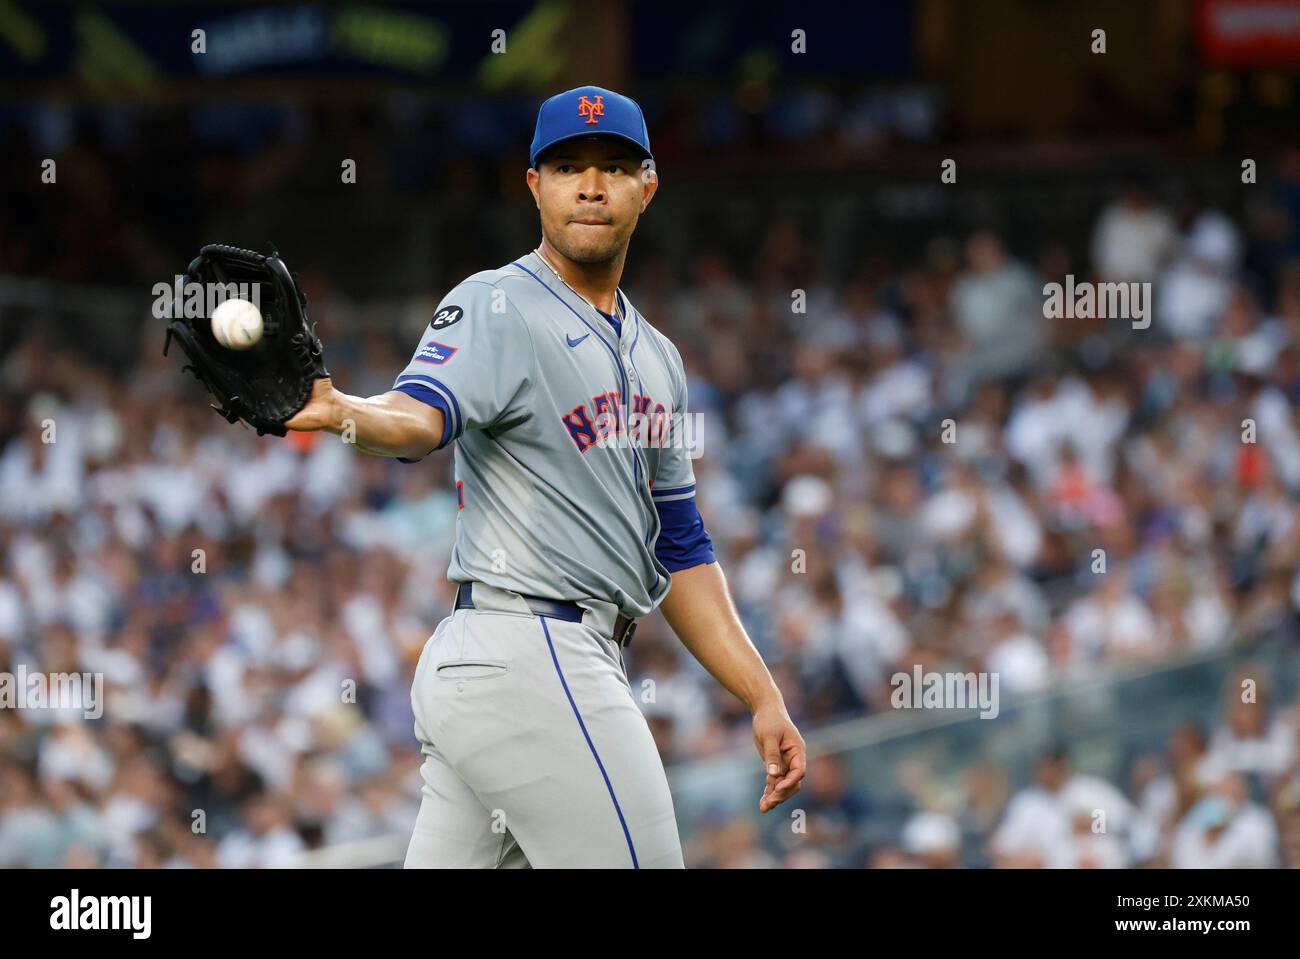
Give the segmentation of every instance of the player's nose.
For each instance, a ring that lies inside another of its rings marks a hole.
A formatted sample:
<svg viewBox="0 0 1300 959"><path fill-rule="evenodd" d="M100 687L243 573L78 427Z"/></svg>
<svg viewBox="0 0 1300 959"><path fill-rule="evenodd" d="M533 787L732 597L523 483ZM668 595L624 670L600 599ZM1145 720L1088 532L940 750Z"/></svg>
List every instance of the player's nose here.
<svg viewBox="0 0 1300 959"><path fill-rule="evenodd" d="M594 166L590 166L584 172L578 184L578 199L583 202L603 202L606 197L605 185L600 169Z"/></svg>

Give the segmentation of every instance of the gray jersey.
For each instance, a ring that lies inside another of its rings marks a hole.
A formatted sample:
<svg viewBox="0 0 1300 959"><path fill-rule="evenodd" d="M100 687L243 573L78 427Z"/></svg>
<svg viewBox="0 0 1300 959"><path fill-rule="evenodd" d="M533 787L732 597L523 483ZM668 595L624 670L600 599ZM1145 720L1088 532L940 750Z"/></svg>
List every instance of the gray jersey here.
<svg viewBox="0 0 1300 959"><path fill-rule="evenodd" d="M469 276L444 297L408 365L394 386L439 402L450 412L442 446L455 440L455 472L459 506L455 544L447 576L454 582L476 581L523 594L570 601L592 598L613 603L627 616L641 617L655 608L669 589L669 573L654 554L660 527L655 502L694 496L694 474L681 432L688 397L681 357L671 342L648 324L619 290L617 298L623 316L621 337L596 310L559 280L535 252L509 265Z"/></svg>

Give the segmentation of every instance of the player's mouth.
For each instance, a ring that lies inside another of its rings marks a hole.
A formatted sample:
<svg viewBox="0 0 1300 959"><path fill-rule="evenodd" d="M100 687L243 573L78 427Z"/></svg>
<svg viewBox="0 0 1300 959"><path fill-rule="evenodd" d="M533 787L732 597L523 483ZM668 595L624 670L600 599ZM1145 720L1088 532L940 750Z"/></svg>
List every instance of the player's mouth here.
<svg viewBox="0 0 1300 959"><path fill-rule="evenodd" d="M569 222L585 225L610 225L611 221L603 218L592 216L586 216L574 218Z"/></svg>

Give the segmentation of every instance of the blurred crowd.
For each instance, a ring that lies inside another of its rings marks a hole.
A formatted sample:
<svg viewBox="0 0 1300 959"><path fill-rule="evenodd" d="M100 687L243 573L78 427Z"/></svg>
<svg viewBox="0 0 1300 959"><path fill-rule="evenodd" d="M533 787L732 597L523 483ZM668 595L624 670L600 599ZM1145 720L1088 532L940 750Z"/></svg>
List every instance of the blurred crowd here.
<svg viewBox="0 0 1300 959"><path fill-rule="evenodd" d="M1004 757L968 757L959 770L935 769L918 760L901 760L893 770L896 787L886 798L856 787L844 759L832 754L814 759L797 803L807 817L797 832L786 822L764 824L751 817L710 816L688 847L688 857L695 865L718 868L1155 868L1200 869L1300 868L1300 768L1296 747L1300 729L1300 702L1242 701L1243 672L1225 683L1222 707L1213 722L1189 721L1176 727L1161 750L1136 749L1115 781L1080 770L1066 740L1053 745L1034 759L1028 782L1019 789Z"/></svg>
<svg viewBox="0 0 1300 959"><path fill-rule="evenodd" d="M1086 257L1065 238L1024 251L995 227L935 239L917 257L867 257L845 278L827 275L817 246L798 222L774 216L744 263L702 245L689 276L633 245L627 291L642 313L677 342L687 364L692 410L705 415L697 497L745 622L805 734L831 721L890 711L891 675L901 670L996 672L1008 701L1135 666L1149 667L1263 638L1294 644L1300 596L1300 422L1300 161L1284 156L1273 185L1243 212L1170 208L1136 182L1098 213ZM0 709L0 865L282 866L322 846L410 832L420 794L408 688L420 647L452 605L445 574L456 512L448 453L411 466L361 455L333 436L258 437L213 415L177 357L161 357L161 323L141 324L136 362L114 370L32 328L13 338L0 364L0 668L104 674L105 716L87 723L71 710ZM1300 794L1296 708L1233 701L1176 734L1162 756L1141 756L1128 781L1109 783L1074 770L1067 748L1044 754L1022 792L995 770L972 767L964 806L929 803L918 784L901 833L887 842L862 839L874 807L834 756L817 758L798 802L810 824L802 843L738 817L707 823L687 844L690 865L1297 865ZM644 623L627 658L630 677L668 765L752 748L748 714L691 659L657 617ZM372 308L341 295L325 274L304 278L336 382L350 393L382 393L402 367L442 290L430 290L378 334ZM1045 318L1042 287L1066 279L1152 284L1154 322L1138 330L1125 318ZM120 255L166 247L133 234ZM119 243L85 229L82 243Z"/></svg>

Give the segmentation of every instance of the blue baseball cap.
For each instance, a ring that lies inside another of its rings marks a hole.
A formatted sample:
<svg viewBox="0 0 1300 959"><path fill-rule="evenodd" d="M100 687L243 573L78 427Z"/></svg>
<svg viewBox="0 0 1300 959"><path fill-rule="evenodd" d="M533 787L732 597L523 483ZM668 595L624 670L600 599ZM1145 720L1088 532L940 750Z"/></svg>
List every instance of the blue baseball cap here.
<svg viewBox="0 0 1300 959"><path fill-rule="evenodd" d="M589 136L610 136L620 138L632 144L648 157L652 158L647 127L640 107L628 97L597 86L583 86L552 96L541 105L530 150L530 165L536 169L539 154L562 141Z"/></svg>

